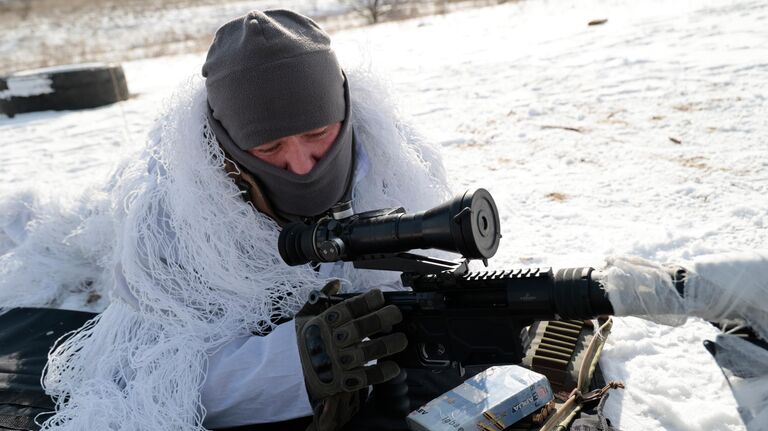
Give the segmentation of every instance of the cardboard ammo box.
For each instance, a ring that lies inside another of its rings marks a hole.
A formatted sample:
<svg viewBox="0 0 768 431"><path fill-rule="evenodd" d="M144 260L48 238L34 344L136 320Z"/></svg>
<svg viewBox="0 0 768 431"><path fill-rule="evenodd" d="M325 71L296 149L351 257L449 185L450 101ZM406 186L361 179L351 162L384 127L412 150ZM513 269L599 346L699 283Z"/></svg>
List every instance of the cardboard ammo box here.
<svg viewBox="0 0 768 431"><path fill-rule="evenodd" d="M549 382L545 376L517 365L492 367L482 372L409 414L407 420L409 428L414 431L501 431L537 410L554 398Z"/></svg>

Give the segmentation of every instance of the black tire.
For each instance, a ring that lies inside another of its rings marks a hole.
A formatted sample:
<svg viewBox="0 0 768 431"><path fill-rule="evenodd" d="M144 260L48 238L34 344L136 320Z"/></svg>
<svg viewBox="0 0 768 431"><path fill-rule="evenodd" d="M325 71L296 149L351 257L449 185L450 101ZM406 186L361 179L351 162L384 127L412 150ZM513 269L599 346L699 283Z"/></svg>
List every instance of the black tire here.
<svg viewBox="0 0 768 431"><path fill-rule="evenodd" d="M0 78L0 112L12 117L16 114L21 113L51 110L70 110L87 109L106 105L128 99L129 93L124 72L120 65L87 64L83 65L62 66L19 72ZM40 87L29 91L20 91L14 88L14 83L35 82Z"/></svg>

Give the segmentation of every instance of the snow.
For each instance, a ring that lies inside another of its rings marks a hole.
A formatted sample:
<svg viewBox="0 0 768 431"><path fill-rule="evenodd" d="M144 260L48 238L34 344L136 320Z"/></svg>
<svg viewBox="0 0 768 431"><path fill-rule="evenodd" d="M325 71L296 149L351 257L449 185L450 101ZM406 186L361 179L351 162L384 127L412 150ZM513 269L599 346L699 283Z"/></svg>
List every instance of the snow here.
<svg viewBox="0 0 768 431"><path fill-rule="evenodd" d="M491 268L530 266L602 266L606 256L634 255L662 263L688 260L704 254L764 248L768 238L768 103L768 4L749 0L711 0L696 2L608 0L560 1L534 0L334 33L333 40L343 64L371 66L388 78L406 116L441 148L456 191L483 186L492 193L500 209L504 240ZM199 71L205 55L199 54L124 63L132 98L118 104L88 111L22 114L10 119L0 116L0 198L25 191L66 201L75 199L88 186L105 182L116 161L141 146L150 124L177 81ZM669 327L630 317L617 319L600 361L607 377L624 381L627 389L612 392L605 408L614 424L621 430L744 430L726 380L701 343L718 335L715 327L694 318L679 327ZM0 206L0 221L8 220L17 206ZM16 240L26 218L12 218ZM603 26L586 26L593 19L608 19ZM21 211L19 217L34 217Z"/></svg>
<svg viewBox="0 0 768 431"><path fill-rule="evenodd" d="M51 86L52 82L48 76L43 75L37 76L16 76L8 77L5 81L7 89L0 91L0 100L6 100L15 97L23 97L32 96L50 93L53 91Z"/></svg>
<svg viewBox="0 0 768 431"><path fill-rule="evenodd" d="M35 69L26 70L19 72L13 73L12 76L24 76L68 72L72 72L102 67L102 63L81 63L79 64L71 64L56 66L46 67Z"/></svg>

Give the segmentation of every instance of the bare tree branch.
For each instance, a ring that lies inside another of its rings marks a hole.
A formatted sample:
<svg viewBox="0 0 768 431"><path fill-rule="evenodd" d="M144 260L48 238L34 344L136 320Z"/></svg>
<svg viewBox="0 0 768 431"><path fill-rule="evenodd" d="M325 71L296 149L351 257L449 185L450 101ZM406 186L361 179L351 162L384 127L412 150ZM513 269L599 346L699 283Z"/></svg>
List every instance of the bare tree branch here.
<svg viewBox="0 0 768 431"><path fill-rule="evenodd" d="M353 10L362 15L371 23L375 24L381 21L383 17L395 10L400 5L407 2L407 0L341 0L342 3L350 6Z"/></svg>

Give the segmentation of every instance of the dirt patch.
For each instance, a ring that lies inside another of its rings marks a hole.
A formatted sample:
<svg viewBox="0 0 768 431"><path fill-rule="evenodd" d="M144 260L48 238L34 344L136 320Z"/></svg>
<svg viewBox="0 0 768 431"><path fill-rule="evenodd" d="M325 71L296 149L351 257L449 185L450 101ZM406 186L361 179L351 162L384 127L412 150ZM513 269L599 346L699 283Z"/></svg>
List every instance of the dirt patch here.
<svg viewBox="0 0 768 431"><path fill-rule="evenodd" d="M561 202L568 200L568 196L562 193L556 192L551 192L546 195L547 198L554 201Z"/></svg>
<svg viewBox="0 0 768 431"><path fill-rule="evenodd" d="M91 292L88 297L86 301L86 304L92 304L100 300L103 297L99 294L94 292Z"/></svg>
<svg viewBox="0 0 768 431"><path fill-rule="evenodd" d="M694 156L690 157L682 157L673 160L681 165L681 166L693 169L704 171L708 173L718 172L729 173L738 176L748 175L749 171L747 171L726 167L712 166L707 158L702 156Z"/></svg>
<svg viewBox="0 0 768 431"><path fill-rule="evenodd" d="M692 168L704 170L708 170L712 168L704 162L706 158L699 156L693 156L695 157L683 158L677 160L682 166Z"/></svg>
<svg viewBox="0 0 768 431"><path fill-rule="evenodd" d="M503 157L493 160L493 163L488 164L484 167L491 171L496 171L502 169L508 169L510 165L515 164L521 164L519 160L515 160L511 158Z"/></svg>
<svg viewBox="0 0 768 431"><path fill-rule="evenodd" d="M692 104L679 104L671 106L673 109L682 112L689 112L693 110L694 110L694 108Z"/></svg>

